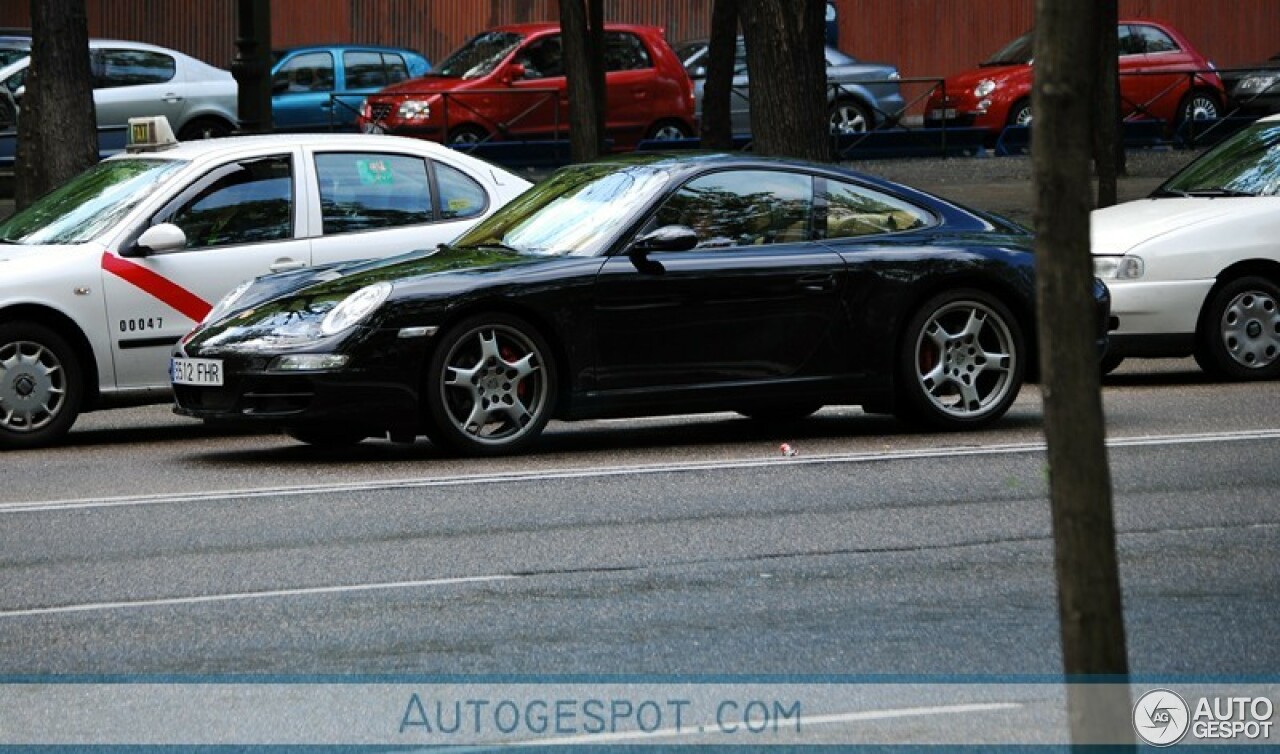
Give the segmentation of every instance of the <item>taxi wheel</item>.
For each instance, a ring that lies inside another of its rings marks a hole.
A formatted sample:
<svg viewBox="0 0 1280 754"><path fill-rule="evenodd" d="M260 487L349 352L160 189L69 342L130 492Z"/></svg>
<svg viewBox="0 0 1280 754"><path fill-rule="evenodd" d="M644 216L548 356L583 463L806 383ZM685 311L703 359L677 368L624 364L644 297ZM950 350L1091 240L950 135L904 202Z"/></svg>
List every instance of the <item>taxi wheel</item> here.
<svg viewBox="0 0 1280 754"><path fill-rule="evenodd" d="M1214 293L1204 311L1198 332L1197 361L1206 371L1216 376L1238 380L1262 380L1280 377L1280 286L1267 278L1256 276L1245 276L1229 282Z"/></svg>
<svg viewBox="0 0 1280 754"><path fill-rule="evenodd" d="M0 449L34 448L51 444L65 435L77 417L83 400L83 385L79 361L75 352L64 339L51 329L37 323L16 322L0 325Z"/></svg>
<svg viewBox="0 0 1280 754"><path fill-rule="evenodd" d="M425 389L426 407L431 439L465 455L494 456L520 452L533 443L551 418L555 400L556 370L548 345L531 325L519 318L501 313L466 318L442 336L430 358Z"/></svg>
<svg viewBox="0 0 1280 754"><path fill-rule="evenodd" d="M1025 356L1021 329L1007 307L993 296L978 290L957 289L939 294L925 303L912 318L905 329L898 359L897 381L901 399L895 403L895 414L906 421L931 428L949 430L972 428L990 423L1003 415L1017 396L1023 381Z"/></svg>

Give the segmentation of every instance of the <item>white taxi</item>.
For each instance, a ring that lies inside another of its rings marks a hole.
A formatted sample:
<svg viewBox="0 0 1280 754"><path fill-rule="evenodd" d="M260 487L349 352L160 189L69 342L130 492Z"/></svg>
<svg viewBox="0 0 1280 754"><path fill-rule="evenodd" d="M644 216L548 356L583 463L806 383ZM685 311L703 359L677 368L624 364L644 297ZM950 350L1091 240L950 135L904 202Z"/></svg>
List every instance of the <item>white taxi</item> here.
<svg viewBox="0 0 1280 754"><path fill-rule="evenodd" d="M174 343L207 315L213 304L244 280L265 274L342 261L388 256L447 242L528 188L528 181L482 161L427 141L384 136L317 134L250 136L177 144L163 118L130 123L131 136L157 136L99 164L0 224L0 449L43 446L63 437L81 411L170 400L169 356Z"/></svg>
<svg viewBox="0 0 1280 754"><path fill-rule="evenodd" d="M1107 283L1112 295L1112 314L1119 322L1112 334L1103 370L1115 369L1124 357L1193 357L1204 370L1220 378L1243 380L1280 378L1280 115L1262 119L1219 144L1164 183L1148 198L1094 211L1090 220L1095 273Z"/></svg>

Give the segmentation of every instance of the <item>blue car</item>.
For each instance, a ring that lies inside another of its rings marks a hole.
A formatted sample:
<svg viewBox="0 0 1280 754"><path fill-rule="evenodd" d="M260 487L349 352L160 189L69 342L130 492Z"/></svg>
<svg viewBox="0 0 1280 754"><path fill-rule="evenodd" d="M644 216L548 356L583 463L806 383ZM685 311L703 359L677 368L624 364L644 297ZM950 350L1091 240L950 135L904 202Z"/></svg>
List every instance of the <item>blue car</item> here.
<svg viewBox="0 0 1280 754"><path fill-rule="evenodd" d="M354 121L365 95L406 79L423 75L430 70L430 62L420 54L410 49L359 45L327 45L299 47L273 51L272 82L272 109L275 128L278 132L355 131Z"/></svg>

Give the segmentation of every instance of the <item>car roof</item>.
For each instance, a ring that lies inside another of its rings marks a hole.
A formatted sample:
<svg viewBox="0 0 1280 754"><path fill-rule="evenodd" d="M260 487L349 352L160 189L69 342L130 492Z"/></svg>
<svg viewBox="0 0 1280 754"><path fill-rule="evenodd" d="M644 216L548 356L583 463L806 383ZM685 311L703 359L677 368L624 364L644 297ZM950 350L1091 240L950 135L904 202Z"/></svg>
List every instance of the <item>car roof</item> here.
<svg viewBox="0 0 1280 754"><path fill-rule="evenodd" d="M417 50L407 47L392 46L375 44L364 44L343 43L339 44L313 44L293 46L274 49L273 52L279 55L290 54L305 51L324 51L328 50L351 51L371 50L376 51L390 51L410 53L417 55L422 55Z"/></svg>
<svg viewBox="0 0 1280 754"><path fill-rule="evenodd" d="M551 31L560 31L561 27L560 23L546 22L536 22L534 23L508 24L495 27L487 31L499 31L516 33L526 35L536 34ZM655 32L662 33L662 26L615 23L605 23L605 31Z"/></svg>
<svg viewBox="0 0 1280 754"><path fill-rule="evenodd" d="M119 153L111 158L147 156L169 159L183 159L190 160L244 150L253 150L304 146L311 147L358 149L362 151L381 148L392 148L455 154L454 150L434 142L397 136L353 133L342 134L326 133L290 133L286 134L256 134L179 142L173 146L150 152L130 153Z"/></svg>

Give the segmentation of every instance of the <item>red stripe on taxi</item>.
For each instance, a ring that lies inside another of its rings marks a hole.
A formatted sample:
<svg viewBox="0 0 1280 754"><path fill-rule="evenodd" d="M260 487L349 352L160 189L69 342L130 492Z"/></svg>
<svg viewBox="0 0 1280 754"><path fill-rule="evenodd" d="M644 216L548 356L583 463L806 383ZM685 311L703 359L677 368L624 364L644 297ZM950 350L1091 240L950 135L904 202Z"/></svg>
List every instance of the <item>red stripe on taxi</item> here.
<svg viewBox="0 0 1280 754"><path fill-rule="evenodd" d="M211 309L211 305L196 295L166 278L142 266L119 257L108 252L103 252L101 268L120 278L159 300L193 321L200 322Z"/></svg>

